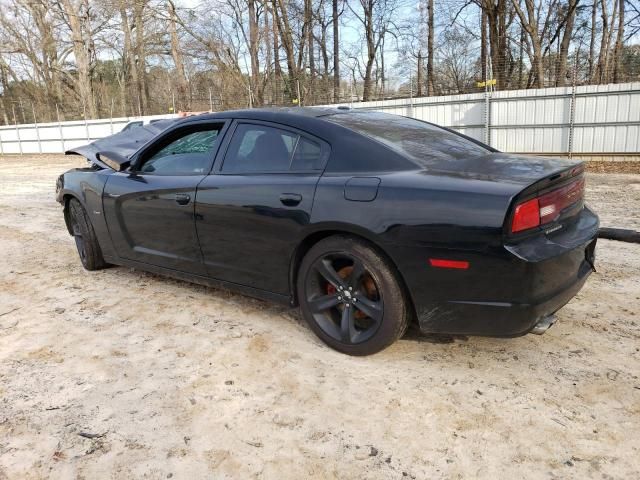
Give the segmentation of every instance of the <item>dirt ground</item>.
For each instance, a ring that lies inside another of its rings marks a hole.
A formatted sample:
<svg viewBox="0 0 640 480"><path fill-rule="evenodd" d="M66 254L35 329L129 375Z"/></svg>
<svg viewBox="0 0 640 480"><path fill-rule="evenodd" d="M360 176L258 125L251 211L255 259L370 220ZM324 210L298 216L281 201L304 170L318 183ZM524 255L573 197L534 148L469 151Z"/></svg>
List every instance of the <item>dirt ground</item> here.
<svg viewBox="0 0 640 480"><path fill-rule="evenodd" d="M640 469L640 245L601 240L597 248L597 270L580 294L559 313L559 322L544 335L510 339L421 337L414 332L377 356L353 359L326 348L305 326L295 311L235 294L176 281L125 268L114 268L92 273L83 270L54 198L55 176L82 161L63 157L0 157L0 480L40 478L213 478L340 479L535 478L639 478ZM588 198L605 225L640 229L640 175L588 174Z"/></svg>

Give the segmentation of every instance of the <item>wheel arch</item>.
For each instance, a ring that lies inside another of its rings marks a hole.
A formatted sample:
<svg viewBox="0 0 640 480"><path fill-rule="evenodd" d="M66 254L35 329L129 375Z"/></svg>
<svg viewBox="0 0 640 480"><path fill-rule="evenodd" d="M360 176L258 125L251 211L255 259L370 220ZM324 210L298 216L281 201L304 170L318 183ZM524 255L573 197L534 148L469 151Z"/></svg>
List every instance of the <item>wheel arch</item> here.
<svg viewBox="0 0 640 480"><path fill-rule="evenodd" d="M66 192L62 194L63 212L66 227L70 235L74 235L71 226L69 208L69 204L72 198L76 200L85 208L83 201L75 194L70 192Z"/></svg>
<svg viewBox="0 0 640 480"><path fill-rule="evenodd" d="M303 258L312 247L322 240L329 237L338 235L351 237L365 242L384 258L386 259L395 272L408 305L412 320L416 318L415 313L415 307L404 277L394 261L382 246L376 240L374 236L371 232L366 231L346 225L335 225L324 228L317 229L307 234L298 244L291 258L290 263L289 274L290 302L292 306L298 306L297 290L296 286L299 268Z"/></svg>

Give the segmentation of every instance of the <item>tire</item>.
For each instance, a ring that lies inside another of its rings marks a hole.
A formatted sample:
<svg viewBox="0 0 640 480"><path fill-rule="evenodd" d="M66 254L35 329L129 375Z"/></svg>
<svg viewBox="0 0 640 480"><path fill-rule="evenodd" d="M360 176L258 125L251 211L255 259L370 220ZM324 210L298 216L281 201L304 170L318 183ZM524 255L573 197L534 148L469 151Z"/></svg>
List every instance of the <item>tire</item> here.
<svg viewBox="0 0 640 480"><path fill-rule="evenodd" d="M376 353L386 348L404 335L409 322L410 310L395 269L388 261L366 242L352 237L339 235L326 238L314 245L304 257L299 268L297 280L297 293L302 314L313 332L329 346L338 351L351 355L362 356Z"/></svg>
<svg viewBox="0 0 640 480"><path fill-rule="evenodd" d="M68 204L69 223L83 267L87 270L92 271L104 268L108 265L103 258L99 244L93 228L84 208L76 198L71 198Z"/></svg>

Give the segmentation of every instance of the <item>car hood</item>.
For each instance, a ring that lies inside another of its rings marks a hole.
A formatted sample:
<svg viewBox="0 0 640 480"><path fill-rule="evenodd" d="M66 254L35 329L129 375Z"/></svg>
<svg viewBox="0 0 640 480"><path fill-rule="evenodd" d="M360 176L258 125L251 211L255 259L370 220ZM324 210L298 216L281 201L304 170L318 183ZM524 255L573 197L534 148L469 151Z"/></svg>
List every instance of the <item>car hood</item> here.
<svg viewBox="0 0 640 480"><path fill-rule="evenodd" d="M88 144L67 150L64 154L76 154L84 156L90 161L105 166L96 156L98 152L115 152L123 157L128 158L145 144L173 123L174 119L155 122L151 124L144 125L129 129L94 141Z"/></svg>
<svg viewBox="0 0 640 480"><path fill-rule="evenodd" d="M545 178L553 176L580 164L580 161L524 155L497 153L491 153L486 155L475 156L464 159L457 158L446 161L441 160L424 165L424 173L429 174L438 174L469 179L515 184L523 187Z"/></svg>

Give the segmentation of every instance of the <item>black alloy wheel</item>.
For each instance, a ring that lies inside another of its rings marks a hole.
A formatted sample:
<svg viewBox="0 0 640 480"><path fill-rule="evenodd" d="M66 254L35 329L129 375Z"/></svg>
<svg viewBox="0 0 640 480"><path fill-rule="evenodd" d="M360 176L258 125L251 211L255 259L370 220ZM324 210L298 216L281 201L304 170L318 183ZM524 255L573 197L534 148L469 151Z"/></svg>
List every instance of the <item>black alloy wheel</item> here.
<svg viewBox="0 0 640 480"><path fill-rule="evenodd" d="M407 305L394 267L367 242L352 237L334 236L323 240L312 247L303 260L298 277L298 296L303 314L312 329L328 345L342 352L354 355L367 355L382 350L404 334L408 321Z"/></svg>
<svg viewBox="0 0 640 480"><path fill-rule="evenodd" d="M102 254L97 238L90 220L84 208L76 198L71 198L67 206L68 210L68 219L70 231L74 238L78 253L84 268L91 271L101 269L107 266Z"/></svg>
<svg viewBox="0 0 640 480"><path fill-rule="evenodd" d="M306 302L316 322L325 333L337 341L351 345L364 342L373 336L379 328L384 312L384 304L378 287L360 259L346 254L337 253L324 255L313 263L311 274L306 277Z"/></svg>

